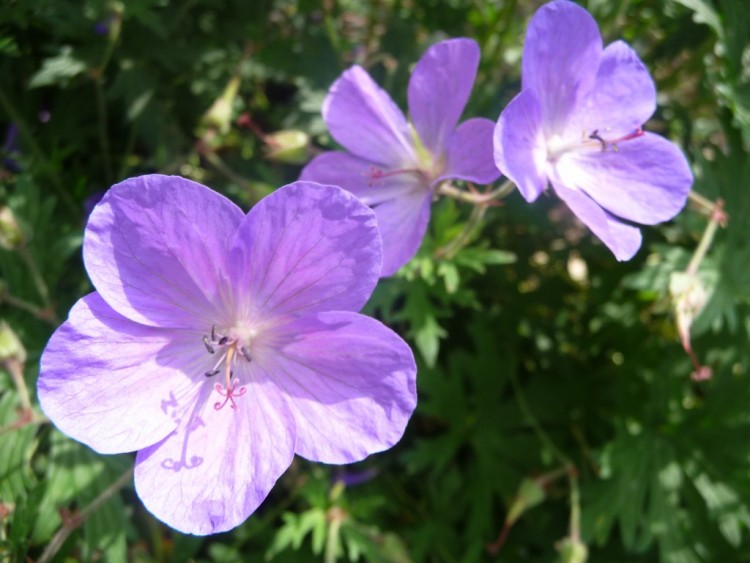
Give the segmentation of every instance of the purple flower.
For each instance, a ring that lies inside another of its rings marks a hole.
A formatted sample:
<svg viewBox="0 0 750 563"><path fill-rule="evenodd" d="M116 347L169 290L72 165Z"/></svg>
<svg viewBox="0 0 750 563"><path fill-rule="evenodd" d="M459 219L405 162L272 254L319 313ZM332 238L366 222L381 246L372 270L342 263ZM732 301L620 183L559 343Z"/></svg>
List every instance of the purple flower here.
<svg viewBox="0 0 750 563"><path fill-rule="evenodd" d="M692 181L689 165L678 147L662 137L642 130L641 126L656 110L656 93L652 79L633 49L620 40L604 48L596 23L584 9L567 0L556 0L540 8L530 22L523 53L522 90L501 114L494 135L496 163L502 172L515 182L524 198L531 203L543 192L549 180L556 193L585 224L606 244L619 260L629 260L641 245L640 229L630 223L653 224L672 219L684 206Z"/></svg>
<svg viewBox="0 0 750 563"><path fill-rule="evenodd" d="M176 177L152 175L127 180L111 188L91 214L84 237L83 259L96 291L77 302L66 321L52 337L42 356L38 392L43 410L62 432L102 453L136 452L135 487L150 512L179 531L195 534L215 533L236 527L257 508L296 453L308 459L330 463L352 463L398 442L416 402L414 358L405 341L377 321L357 313L373 291L381 268L381 245L373 212L341 188L298 182L280 189L256 205L247 215L224 197L199 184Z"/></svg>
<svg viewBox="0 0 750 563"><path fill-rule="evenodd" d="M458 179L487 184L500 177L492 159L492 133L494 124L486 119L474 118L456 126L467 102L479 63L480 52L476 43L468 39L454 39L441 42L429 48L417 64L409 80L408 97L411 124L386 93L376 85L366 71L357 65L350 68L333 84L323 105L323 116L333 138L349 152L323 152L302 170L301 179L340 185L374 208L383 240L384 260L382 276L390 276L412 258L420 246L429 221L431 201L437 186L445 179Z"/></svg>

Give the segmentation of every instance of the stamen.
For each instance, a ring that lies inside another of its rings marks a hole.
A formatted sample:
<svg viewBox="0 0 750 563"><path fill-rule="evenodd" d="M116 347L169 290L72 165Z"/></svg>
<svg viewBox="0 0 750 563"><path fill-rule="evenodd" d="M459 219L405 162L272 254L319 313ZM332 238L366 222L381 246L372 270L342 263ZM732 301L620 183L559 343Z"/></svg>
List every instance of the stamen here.
<svg viewBox="0 0 750 563"><path fill-rule="evenodd" d="M207 350L210 354L214 354L215 353L215 349L213 347L209 342L208 337L204 335L202 341ZM212 331L213 333L213 328Z"/></svg>
<svg viewBox="0 0 750 563"><path fill-rule="evenodd" d="M370 166L369 172L364 172L362 175L369 178L368 186L372 186L377 181L394 175L409 173L421 173L421 171L417 169L398 169L387 172L374 166Z"/></svg>
<svg viewBox="0 0 750 563"><path fill-rule="evenodd" d="M221 346L222 346L226 345L229 340L229 337L225 336L222 336L218 341L218 345Z"/></svg>
<svg viewBox="0 0 750 563"><path fill-rule="evenodd" d="M204 375L207 377L212 377L218 374L221 370L218 368L213 370L205 372Z"/></svg>
<svg viewBox="0 0 750 563"><path fill-rule="evenodd" d="M231 387L224 388L220 383L216 383L214 387L215 391L225 398L223 402L217 401L214 405L214 410L220 410L228 403L230 403L230 408L235 410L238 408L234 399L243 396L247 390L245 386L239 387L239 379L233 379Z"/></svg>
<svg viewBox="0 0 750 563"><path fill-rule="evenodd" d="M598 130L594 130L588 137L590 139L599 141L601 145L601 148L602 152L606 150L607 146L607 142L598 134Z"/></svg>
<svg viewBox="0 0 750 563"><path fill-rule="evenodd" d="M249 362L251 362L252 358L248 350L243 346L239 346L238 349L239 353Z"/></svg>

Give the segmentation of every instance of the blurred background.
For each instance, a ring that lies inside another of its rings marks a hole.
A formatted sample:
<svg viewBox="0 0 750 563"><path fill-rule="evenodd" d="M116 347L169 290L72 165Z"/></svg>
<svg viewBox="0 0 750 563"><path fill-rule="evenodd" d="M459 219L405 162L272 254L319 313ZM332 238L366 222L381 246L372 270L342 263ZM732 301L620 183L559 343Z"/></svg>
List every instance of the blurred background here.
<svg viewBox="0 0 750 563"><path fill-rule="evenodd" d="M109 186L129 176L157 172L182 175L215 188L246 209L264 195L297 178L302 166L319 151L334 148L319 112L330 83L350 64L362 64L404 109L411 67L428 46L446 37L472 36L482 48L481 67L465 116L495 118L520 88L520 60L526 23L541 2L529 0L131 0L126 1L2 0L0 7L0 507L0 561L345 561L420 562L540 561L593 562L750 562L750 315L750 202L750 5L744 0L593 0L581 2L597 19L606 43L622 38L633 46L655 76L660 108L646 127L682 145L694 169L697 197L673 223L644 230L644 246L632 262L620 263L552 196L529 205L516 193L478 219L469 206L445 200L436 204L430 232L418 256L393 278L383 281L365 310L398 331L416 349L420 403L401 443L352 466L336 467L296 460L258 511L235 531L206 538L179 535L150 516L139 502L128 474L134 455L102 456L60 434L44 417L34 396L39 357L50 335L76 300L92 290L81 261L82 232L89 212ZM720 197L729 218L709 214Z"/></svg>

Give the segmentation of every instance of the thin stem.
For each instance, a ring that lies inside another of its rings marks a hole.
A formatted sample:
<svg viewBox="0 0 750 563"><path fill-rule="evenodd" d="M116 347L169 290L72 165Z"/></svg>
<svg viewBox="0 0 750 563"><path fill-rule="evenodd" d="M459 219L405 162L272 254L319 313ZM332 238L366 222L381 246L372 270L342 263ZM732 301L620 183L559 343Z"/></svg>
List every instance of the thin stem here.
<svg viewBox="0 0 750 563"><path fill-rule="evenodd" d="M51 561L65 542L72 532L82 525L88 517L100 508L124 486L132 479L133 473L133 468L131 467L97 497L79 512L64 522L61 528L57 531L36 563L47 563Z"/></svg>
<svg viewBox="0 0 750 563"><path fill-rule="evenodd" d="M10 373L18 392L21 405L23 410L22 419L31 418L33 412L29 392L23 374L23 363L17 354L3 361L1 365ZM25 356L24 351L19 353Z"/></svg>
<svg viewBox="0 0 750 563"><path fill-rule="evenodd" d="M510 180L506 180L500 187L487 193L471 192L461 190L447 183L443 183L437 188L437 193L461 201L478 205L485 205L508 196L514 190L515 184Z"/></svg>
<svg viewBox="0 0 750 563"><path fill-rule="evenodd" d="M488 209L488 205L476 205L472 208L470 216L466 224L462 230L454 239L444 246L438 249L435 253L435 258L439 259L444 257L449 259L453 257L457 251L464 247L472 238L481 224Z"/></svg>
<svg viewBox="0 0 750 563"><path fill-rule="evenodd" d="M524 417L538 438L553 454L557 459L567 470L568 479L570 490L570 522L569 526L571 538L575 540L580 538L580 496L578 484L576 467L572 462L556 445L545 431L529 406L515 371L511 369L509 377L517 403Z"/></svg>
<svg viewBox="0 0 750 563"><path fill-rule="evenodd" d="M686 273L690 275L695 275L699 267L712 243L713 239L720 224L725 221L726 217L723 211L724 200L719 199L713 206L713 210L700 242L693 255L687 268Z"/></svg>
<svg viewBox="0 0 750 563"><path fill-rule="evenodd" d="M31 133L24 119L0 87L0 103L10 120L17 125L25 143L30 149L39 162L40 167L51 182L64 204L74 213L78 213L77 207L60 181L57 172L43 153L35 138Z"/></svg>
<svg viewBox="0 0 750 563"><path fill-rule="evenodd" d="M689 199L697 206L702 213L708 216L713 216L717 211L717 206L718 200L716 203L694 191L690 191L688 195ZM722 208L721 213L721 218L720 222L724 227L728 218Z"/></svg>
<svg viewBox="0 0 750 563"><path fill-rule="evenodd" d="M103 163L107 182L111 184L113 177L113 173L110 155L110 151L107 126L107 110L103 91L101 74L94 79L95 94L98 118L98 134ZM101 72L104 72L102 67Z"/></svg>
<svg viewBox="0 0 750 563"><path fill-rule="evenodd" d="M36 264L36 262L26 246L22 245L17 249L20 256L30 272L34 285L42 300L45 307L49 308L51 304L49 295L49 291L39 269Z"/></svg>
<svg viewBox="0 0 750 563"><path fill-rule="evenodd" d="M60 323L56 316L52 310L41 308L34 304L14 296L6 292L4 293L0 293L0 303L5 303L9 305L25 311L29 313L38 319L48 323L56 328Z"/></svg>
<svg viewBox="0 0 750 563"><path fill-rule="evenodd" d="M252 201L258 201L259 198L255 187L247 180L230 168L216 152L210 149L206 149L201 153L216 170L224 175L228 178L236 183L248 193L248 195Z"/></svg>

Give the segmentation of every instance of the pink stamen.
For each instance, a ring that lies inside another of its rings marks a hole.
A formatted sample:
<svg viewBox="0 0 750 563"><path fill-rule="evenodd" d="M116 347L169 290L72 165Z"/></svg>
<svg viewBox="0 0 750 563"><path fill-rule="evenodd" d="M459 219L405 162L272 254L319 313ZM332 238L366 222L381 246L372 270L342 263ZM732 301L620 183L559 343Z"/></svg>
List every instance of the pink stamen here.
<svg viewBox="0 0 750 563"><path fill-rule="evenodd" d="M612 144L623 142L646 135L642 128L638 127L635 131L623 137L609 142Z"/></svg>
<svg viewBox="0 0 750 563"><path fill-rule="evenodd" d="M236 377L232 383L231 388L227 386L226 388L220 383L216 383L214 386L215 391L225 398L223 402L217 401L214 405L214 410L221 410L227 403L231 403L229 407L235 411L237 407L234 399L244 395L247 390L245 386L239 387L239 381Z"/></svg>
<svg viewBox="0 0 750 563"><path fill-rule="evenodd" d="M370 170L361 174L369 179L368 186L371 187L377 181L387 177L394 176L399 174L410 173L418 173L420 170L412 169L399 169L387 172L374 166L370 166Z"/></svg>

